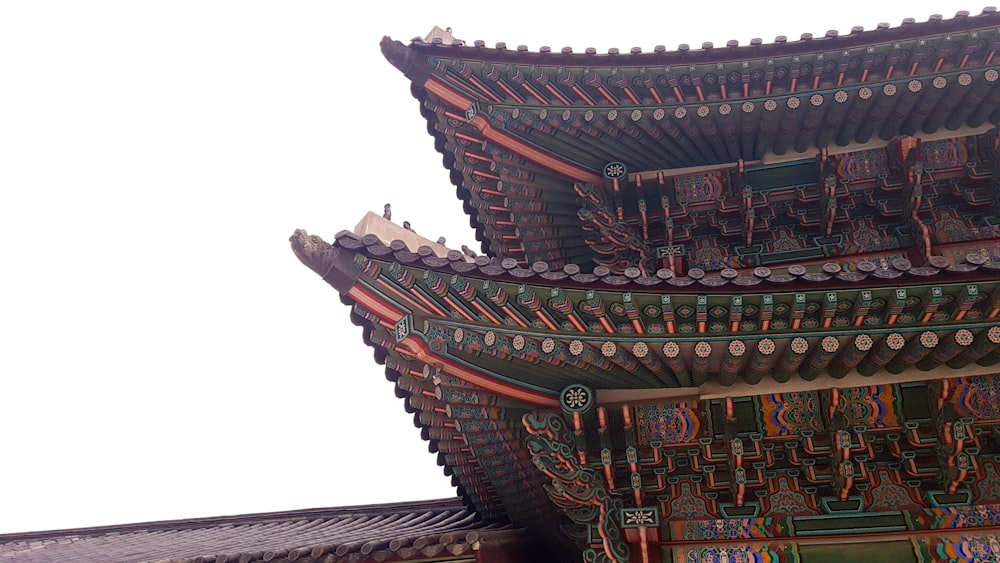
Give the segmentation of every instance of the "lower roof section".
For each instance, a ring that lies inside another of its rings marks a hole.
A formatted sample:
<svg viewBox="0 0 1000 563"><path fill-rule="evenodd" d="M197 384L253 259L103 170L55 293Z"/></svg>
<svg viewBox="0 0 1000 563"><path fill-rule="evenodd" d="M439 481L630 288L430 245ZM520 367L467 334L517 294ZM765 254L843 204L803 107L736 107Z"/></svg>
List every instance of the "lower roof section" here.
<svg viewBox="0 0 1000 563"><path fill-rule="evenodd" d="M476 561L478 550L511 551L526 543L526 532L505 522L485 522L465 507L459 499L439 500L254 514L0 535L0 560L12 563L60 562L65 563L165 561L245 562L268 561Z"/></svg>
<svg viewBox="0 0 1000 563"><path fill-rule="evenodd" d="M528 528L549 530L553 521L590 561L823 561L841 540L892 543L891 560L939 560L925 554L993 550L988 536L1000 527L1000 521L979 515L1000 515L1000 418L996 364L1000 362L1000 312L996 277L983 271L958 283L845 280L772 280L760 290L655 289L621 288L605 281L586 288L563 277L519 276L489 261L468 262L458 254L440 260L424 249L411 252L402 240L382 244L375 235L341 233L332 245L299 231L290 240L298 257L338 290L364 334L445 470L482 515L504 515Z"/></svg>

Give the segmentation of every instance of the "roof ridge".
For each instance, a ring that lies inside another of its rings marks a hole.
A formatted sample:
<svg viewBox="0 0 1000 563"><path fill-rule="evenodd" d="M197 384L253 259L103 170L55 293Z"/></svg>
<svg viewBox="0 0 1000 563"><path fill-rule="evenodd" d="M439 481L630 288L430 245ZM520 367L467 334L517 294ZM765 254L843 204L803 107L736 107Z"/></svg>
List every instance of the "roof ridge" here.
<svg viewBox="0 0 1000 563"><path fill-rule="evenodd" d="M989 24L986 20L997 16L997 7L986 5L979 14L973 15L968 10L959 10L950 18L945 18L940 14L931 14L926 21L917 22L915 18L905 17L897 27L882 21L874 29L865 30L863 26L853 26L848 34L843 36L836 30L829 30L821 37L816 37L811 33L801 33L799 40L790 41L786 35L778 35L773 42L766 43L760 38L751 39L750 44L741 46L738 40L732 39L725 43L726 50L753 48L782 48L786 45L795 44L803 45L810 42L825 42L857 37L863 43L870 42L874 34L881 33L915 35L949 28L976 27ZM606 54L599 54L595 48L589 47L582 52L575 52L571 46L562 47L558 52L547 46L540 46L537 51L532 51L525 45L518 45L515 50L509 49L506 42L497 42L493 48L487 47L485 41L476 39L469 46L466 41L454 38L449 42L432 33L427 38L415 37L411 40L411 46L422 49L460 49L464 51L478 51L489 54L516 51L516 54L557 57L613 57L633 55L661 55L694 52L708 52L716 48L712 42L703 42L700 49L681 43L673 52L663 45L655 46L652 53L644 53L640 47L633 47L625 54L615 47L609 48ZM886 40L894 39L886 36Z"/></svg>

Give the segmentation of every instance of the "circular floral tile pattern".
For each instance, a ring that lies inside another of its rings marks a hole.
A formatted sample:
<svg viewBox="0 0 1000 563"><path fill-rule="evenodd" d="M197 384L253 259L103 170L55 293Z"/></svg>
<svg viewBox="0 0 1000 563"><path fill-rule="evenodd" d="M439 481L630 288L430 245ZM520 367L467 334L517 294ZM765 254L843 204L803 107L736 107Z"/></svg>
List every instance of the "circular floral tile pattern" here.
<svg viewBox="0 0 1000 563"><path fill-rule="evenodd" d="M899 333L890 333L886 338L886 344L890 349L899 351L905 344L905 338Z"/></svg>
<svg viewBox="0 0 1000 563"><path fill-rule="evenodd" d="M617 348L614 343L609 341L604 343L601 348L602 354L606 357L610 357L614 356L617 352Z"/></svg>
<svg viewBox="0 0 1000 563"><path fill-rule="evenodd" d="M825 352L830 353L836 352L839 347L839 341L835 337L831 336L827 336L822 339L821 346Z"/></svg>
<svg viewBox="0 0 1000 563"><path fill-rule="evenodd" d="M702 341L696 344L694 351L697 356L701 358L707 358L711 353L711 346L708 342Z"/></svg>
<svg viewBox="0 0 1000 563"><path fill-rule="evenodd" d="M648 347L645 343L641 342L636 342L633 346L633 354L639 358L643 358L647 356L649 351Z"/></svg>
<svg viewBox="0 0 1000 563"><path fill-rule="evenodd" d="M994 344L1000 344L1000 326L992 326L988 331L987 336L990 342Z"/></svg>
<svg viewBox="0 0 1000 563"><path fill-rule="evenodd" d="M676 358L679 354L680 350L678 345L673 342L668 342L663 345L663 352L666 357L671 358Z"/></svg>
<svg viewBox="0 0 1000 563"><path fill-rule="evenodd" d="M933 348L937 346L938 342L938 338L936 333L930 331L926 331L920 334L920 344L925 348Z"/></svg>
<svg viewBox="0 0 1000 563"><path fill-rule="evenodd" d="M967 329L961 329L956 332L955 336L955 340L959 345L964 346L968 346L973 342L974 338L973 333Z"/></svg>
<svg viewBox="0 0 1000 563"><path fill-rule="evenodd" d="M866 351L870 350L873 344L873 339L869 335L865 334L859 334L855 339L855 345L858 350L862 351Z"/></svg>

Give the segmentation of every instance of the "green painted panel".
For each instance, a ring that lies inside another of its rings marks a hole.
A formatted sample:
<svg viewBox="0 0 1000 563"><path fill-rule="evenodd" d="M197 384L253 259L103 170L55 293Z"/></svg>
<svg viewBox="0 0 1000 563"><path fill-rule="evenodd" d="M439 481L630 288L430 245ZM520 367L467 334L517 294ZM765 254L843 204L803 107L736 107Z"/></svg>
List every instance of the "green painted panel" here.
<svg viewBox="0 0 1000 563"><path fill-rule="evenodd" d="M794 525L797 535L844 534L879 531L906 530L906 521L901 513L887 513L885 514L865 514L845 516L832 516L802 517L794 519Z"/></svg>
<svg viewBox="0 0 1000 563"><path fill-rule="evenodd" d="M912 544L907 540L886 541L859 543L813 544L799 544L798 549L801 563L843 563L847 561L878 561L898 563L917 562Z"/></svg>

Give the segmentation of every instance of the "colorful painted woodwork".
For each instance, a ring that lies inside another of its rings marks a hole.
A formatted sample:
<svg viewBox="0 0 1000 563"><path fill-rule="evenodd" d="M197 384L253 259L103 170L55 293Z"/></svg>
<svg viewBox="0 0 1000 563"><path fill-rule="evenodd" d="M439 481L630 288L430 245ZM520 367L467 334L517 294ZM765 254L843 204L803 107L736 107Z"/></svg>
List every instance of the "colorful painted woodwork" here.
<svg viewBox="0 0 1000 563"><path fill-rule="evenodd" d="M989 196L993 141L987 131L1000 100L992 43L997 42L993 11L981 15L855 35L772 45L730 46L723 50L635 53L628 56L495 50L480 45L382 42L383 53L410 78L453 171L452 177L466 201L488 254L528 264L541 260L555 265L599 263L620 274L632 267L651 277L658 269L711 271L835 258L852 271L861 256L913 261L916 252L960 262L977 241L997 238ZM662 213L651 213L650 202L661 201ZM940 137L943 130L962 133Z"/></svg>
<svg viewBox="0 0 1000 563"><path fill-rule="evenodd" d="M291 240L296 255L340 292L422 429L463 494L484 518L504 516L573 545L585 561L826 561L841 538L862 544L877 540L885 556L920 561L991 554L1000 483L1000 293L1000 77L994 66L1000 42L1000 15L990 8L981 14L793 42L606 55L468 46L444 32L407 46L385 38L382 52L409 80L487 255L475 257L344 231L330 244L298 230Z"/></svg>

